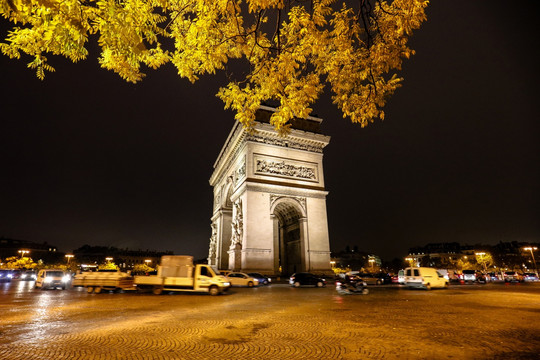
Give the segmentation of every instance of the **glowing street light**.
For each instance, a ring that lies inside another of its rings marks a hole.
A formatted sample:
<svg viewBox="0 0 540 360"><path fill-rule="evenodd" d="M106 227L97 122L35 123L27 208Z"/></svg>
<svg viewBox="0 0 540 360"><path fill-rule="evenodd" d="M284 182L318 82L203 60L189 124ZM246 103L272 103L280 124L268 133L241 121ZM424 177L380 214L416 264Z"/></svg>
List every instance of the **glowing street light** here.
<svg viewBox="0 0 540 360"><path fill-rule="evenodd" d="M30 251L28 250L20 250L18 251L21 255L21 259L22 258L26 255L24 254L29 254Z"/></svg>
<svg viewBox="0 0 540 360"><path fill-rule="evenodd" d="M67 262L69 265L69 263L72 257L73 259L74 255L70 254L66 254L65 257L67 258Z"/></svg>
<svg viewBox="0 0 540 360"><path fill-rule="evenodd" d="M531 253L531 254L535 268L535 271L538 276L538 271L536 263L534 256L533 250L535 251L539 248L535 247L525 247L524 250L532 252Z"/></svg>
<svg viewBox="0 0 540 360"><path fill-rule="evenodd" d="M104 259L108 262L110 262L114 259L111 257L107 257Z"/></svg>
<svg viewBox="0 0 540 360"><path fill-rule="evenodd" d="M371 264L371 265L372 270L374 265L375 259L371 258L367 261Z"/></svg>
<svg viewBox="0 0 540 360"><path fill-rule="evenodd" d="M412 268L413 264L414 258L410 257L406 257L405 260L405 261L409 262L409 264Z"/></svg>
<svg viewBox="0 0 540 360"><path fill-rule="evenodd" d="M149 264L153 261L149 259L147 259L143 261L145 262L148 267L149 265Z"/></svg>

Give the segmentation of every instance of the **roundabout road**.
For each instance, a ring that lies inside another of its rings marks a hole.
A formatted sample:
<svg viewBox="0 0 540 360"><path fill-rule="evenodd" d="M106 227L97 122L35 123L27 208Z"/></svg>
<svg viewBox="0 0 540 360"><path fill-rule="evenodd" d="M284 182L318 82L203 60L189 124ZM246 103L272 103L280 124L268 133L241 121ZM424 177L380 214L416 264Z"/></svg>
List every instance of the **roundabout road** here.
<svg viewBox="0 0 540 360"><path fill-rule="evenodd" d="M82 289L36 291L30 282L14 281L10 284L0 284L0 360L91 359L353 359L537 359L540 352L540 284L451 286L448 290L408 290L395 286L371 286L369 295L339 296L331 285L325 288L292 288L284 284L275 284L267 287L231 289L230 294L215 296L180 293L159 295L130 293L88 294Z"/></svg>

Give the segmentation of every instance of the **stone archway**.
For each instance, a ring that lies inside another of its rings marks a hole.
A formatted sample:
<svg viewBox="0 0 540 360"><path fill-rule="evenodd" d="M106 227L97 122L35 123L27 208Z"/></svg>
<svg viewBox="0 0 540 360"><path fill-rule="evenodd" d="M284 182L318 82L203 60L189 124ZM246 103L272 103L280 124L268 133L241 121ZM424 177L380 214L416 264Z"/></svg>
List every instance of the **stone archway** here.
<svg viewBox="0 0 540 360"><path fill-rule="evenodd" d="M208 263L220 270L238 270L278 276L303 271L322 273L330 272L330 250L326 209L326 191L324 186L323 165L323 149L329 142L330 137L320 134L321 119L310 117L306 119L296 119L291 122L292 128L287 137L282 137L269 122L272 109L263 106L258 113L252 131L245 130L239 123L235 124L216 161L210 183L214 190L214 202Z"/></svg>
<svg viewBox="0 0 540 360"><path fill-rule="evenodd" d="M305 250L305 242L303 225L305 221L305 216L294 200L286 198L276 201L271 214L274 220L274 260L281 276L288 276L297 272L305 271L303 257Z"/></svg>

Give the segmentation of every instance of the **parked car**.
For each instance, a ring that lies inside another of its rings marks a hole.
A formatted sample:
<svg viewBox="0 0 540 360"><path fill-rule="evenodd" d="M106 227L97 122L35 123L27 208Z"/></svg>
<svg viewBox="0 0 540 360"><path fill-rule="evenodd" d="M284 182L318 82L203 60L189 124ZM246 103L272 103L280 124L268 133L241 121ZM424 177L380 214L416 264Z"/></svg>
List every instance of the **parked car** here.
<svg viewBox="0 0 540 360"><path fill-rule="evenodd" d="M33 270L27 270L23 272L22 273L20 276L20 280L29 281L34 281L37 279L37 275L35 271Z"/></svg>
<svg viewBox="0 0 540 360"><path fill-rule="evenodd" d="M258 280L252 277L247 274L239 272L232 272L227 275L228 280L231 284L231 286L244 286L251 287L256 286L259 284Z"/></svg>
<svg viewBox="0 0 540 360"><path fill-rule="evenodd" d="M4 269L0 270L0 282L11 282L12 278L12 272L9 270L2 270Z"/></svg>
<svg viewBox="0 0 540 360"><path fill-rule="evenodd" d="M402 285L406 284L405 283L405 274L404 270L399 270L398 273L398 283Z"/></svg>
<svg viewBox="0 0 540 360"><path fill-rule="evenodd" d="M518 272L514 271L508 271L504 272L504 281L507 282L519 282L523 281L523 279L521 275Z"/></svg>
<svg viewBox="0 0 540 360"><path fill-rule="evenodd" d="M467 283L469 283L476 282L477 278L476 277L476 271L474 270L463 270L462 273L462 280Z"/></svg>
<svg viewBox="0 0 540 360"><path fill-rule="evenodd" d="M539 281L539 278L537 274L535 273L524 273L523 276L523 281L529 282L534 281Z"/></svg>
<svg viewBox="0 0 540 360"><path fill-rule="evenodd" d="M271 283L271 278L267 276L263 275L259 273L248 273L247 275L258 280L259 284L268 285Z"/></svg>
<svg viewBox="0 0 540 360"><path fill-rule="evenodd" d="M70 275L65 273L63 270L55 269L43 269L38 272L35 284L35 288L39 288L43 290L51 288L61 288L64 290L68 286L71 279Z"/></svg>
<svg viewBox="0 0 540 360"><path fill-rule="evenodd" d="M310 273L304 272L302 273L296 273L291 276L289 280L289 283L291 286L298 287L302 285L313 285L317 287L322 287L326 286L326 279Z"/></svg>
<svg viewBox="0 0 540 360"><path fill-rule="evenodd" d="M444 278L444 276L435 269L427 267L419 267L417 268L405 268L405 285L409 288L422 288L428 290L435 288L448 288L448 280Z"/></svg>
<svg viewBox="0 0 540 360"><path fill-rule="evenodd" d="M500 277L498 273L494 272L488 272L486 276L487 280L490 281L496 281L500 280Z"/></svg>

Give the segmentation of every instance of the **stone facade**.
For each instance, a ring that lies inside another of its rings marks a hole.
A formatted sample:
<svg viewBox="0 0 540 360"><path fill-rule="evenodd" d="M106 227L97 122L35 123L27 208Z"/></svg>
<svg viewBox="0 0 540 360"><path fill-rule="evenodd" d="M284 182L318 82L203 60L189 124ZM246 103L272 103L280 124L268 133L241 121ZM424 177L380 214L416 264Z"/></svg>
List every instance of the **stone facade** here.
<svg viewBox="0 0 540 360"><path fill-rule="evenodd" d="M273 109L261 106L253 132L248 132L237 122L233 128L215 164L210 183L214 190L214 202L208 263L218 269L249 272L254 271L270 275L283 276L302 271L319 272L330 272L330 252L326 208L326 195L323 172L323 149L329 142L330 138L320 133L321 119L313 118L292 121L292 129L288 137L281 137L268 122Z"/></svg>

